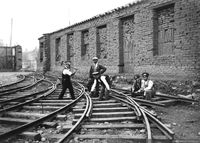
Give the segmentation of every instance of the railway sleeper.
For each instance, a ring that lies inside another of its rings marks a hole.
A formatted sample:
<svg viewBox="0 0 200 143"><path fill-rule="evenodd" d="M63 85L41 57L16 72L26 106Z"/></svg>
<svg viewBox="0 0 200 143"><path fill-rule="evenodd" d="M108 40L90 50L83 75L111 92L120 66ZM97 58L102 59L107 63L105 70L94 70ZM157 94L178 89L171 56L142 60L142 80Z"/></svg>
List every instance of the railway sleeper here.
<svg viewBox="0 0 200 143"><path fill-rule="evenodd" d="M145 128L144 124L136 124L130 123L132 124L128 123L124 123L110 124L86 124L88 123L85 124L81 126L83 130L84 129L124 129L122 128L131 129L143 129ZM65 125L64 127L63 125L62 132L66 132L70 130L72 127L72 125ZM151 128L155 128L156 126L152 124L151 127Z"/></svg>
<svg viewBox="0 0 200 143"><path fill-rule="evenodd" d="M83 134L75 134L74 136L74 140L77 140L77 142L85 140L94 140L94 138L97 142L101 142L101 140L106 140L108 142L127 142L125 141L129 142L131 141L133 143L146 143L146 135L142 134L132 135L105 135L87 134L89 135ZM153 143L160 143L158 142L167 143L171 143L171 142L167 137L160 135L154 135L152 136L153 140ZM49 140L51 137L51 141L54 142L55 142L63 136L63 135L58 134L60 135L55 135L49 136Z"/></svg>
<svg viewBox="0 0 200 143"><path fill-rule="evenodd" d="M93 113L95 113L102 112L100 113L107 112L115 112L119 111L120 112L132 111L130 108L126 107L116 107L114 108L93 108ZM76 114L85 112L84 111L84 109L79 109L73 108L73 112Z"/></svg>
<svg viewBox="0 0 200 143"><path fill-rule="evenodd" d="M124 112L111 112L97 113L93 113L91 117L92 118L101 118L116 117L127 117L131 116L129 117L135 116L135 112L131 111L128 111ZM75 117L73 118L78 119L80 118L82 114L75 114Z"/></svg>
<svg viewBox="0 0 200 143"><path fill-rule="evenodd" d="M24 113L18 112L8 112L3 115L4 117L9 117L13 119L13 117L30 119L35 119L39 118L44 117L49 114L45 114L33 113L26 113L22 112ZM60 114L55 117L58 121L59 120L63 121L67 119L67 115L62 115ZM0 121L4 119L2 118L0 118ZM10 118L6 118L8 119Z"/></svg>
<svg viewBox="0 0 200 143"><path fill-rule="evenodd" d="M20 134L19 137L20 138L26 140L33 140L38 141L42 139L40 138L42 138L40 133L32 132L24 132Z"/></svg>
<svg viewBox="0 0 200 143"><path fill-rule="evenodd" d="M6 118L0 118L0 122L2 123L17 124L26 124L34 121L34 120L20 119ZM48 128L55 128L58 124L54 122L44 122L39 125L40 126Z"/></svg>
<svg viewBox="0 0 200 143"><path fill-rule="evenodd" d="M118 122L126 120L127 121L132 121L133 122L137 120L137 118L135 115L134 117L132 116L130 117L119 117L105 118L90 118L89 121L92 122ZM73 119L72 125L73 123L73 125L77 123L76 122L80 119Z"/></svg>

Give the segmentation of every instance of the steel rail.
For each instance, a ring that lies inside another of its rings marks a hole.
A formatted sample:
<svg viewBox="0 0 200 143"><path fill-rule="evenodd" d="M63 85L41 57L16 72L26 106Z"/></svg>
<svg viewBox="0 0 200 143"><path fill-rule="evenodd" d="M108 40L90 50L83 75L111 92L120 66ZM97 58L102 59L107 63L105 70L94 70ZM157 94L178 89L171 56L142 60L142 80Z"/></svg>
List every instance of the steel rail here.
<svg viewBox="0 0 200 143"><path fill-rule="evenodd" d="M43 78L37 78L40 79L44 79L45 78L43 74L39 73L36 72L36 74L35 72L33 76L38 75L39 75Z"/></svg>
<svg viewBox="0 0 200 143"><path fill-rule="evenodd" d="M13 86L11 85L17 84L25 80L25 75L19 75L23 77L19 80L15 82L6 84L1 86L0 89L8 86Z"/></svg>
<svg viewBox="0 0 200 143"><path fill-rule="evenodd" d="M50 89L50 90L42 95L39 96L39 97L26 101L22 103L20 103L16 105L10 107L0 110L0 114L3 114L5 112L18 109L22 107L23 106L31 104L31 103L39 100L47 96L56 90L56 85L54 85L51 81L45 80L49 82L54 86L49 87ZM41 79L43 80L39 80L42 81L46 79Z"/></svg>
<svg viewBox="0 0 200 143"><path fill-rule="evenodd" d="M0 90L0 93L10 92L9 91L11 92L12 91L21 89L30 85L29 83L28 85L16 87L10 89Z"/></svg>
<svg viewBox="0 0 200 143"><path fill-rule="evenodd" d="M7 139L7 138L12 137L21 133L38 125L45 121L47 121L53 118L54 117L58 114L66 111L67 110L68 110L74 106L82 97L85 94L79 94L80 96L75 100L71 102L65 106L51 113L46 116L29 123L26 124L14 129L11 131L1 134L0 135L0 141ZM55 84L49 93L45 93L45 95L38 97L38 99L36 100L38 100L49 95L55 91L56 90L56 86Z"/></svg>
<svg viewBox="0 0 200 143"><path fill-rule="evenodd" d="M26 130L38 125L43 121L47 120L47 116L49 117L48 115L44 117L34 121L21 126L10 131L2 134L0 134L0 141L4 140L15 135L22 133L23 131L27 131ZM28 104L26 103L30 103L34 101L32 100L25 103L23 103L19 106L20 105L17 105L17 109L18 108L22 106ZM54 87L51 91L51 93L50 92L47 94L50 94L57 88ZM38 99L40 98L42 97L38 97ZM14 108L12 109L16 109L16 107Z"/></svg>
<svg viewBox="0 0 200 143"><path fill-rule="evenodd" d="M52 89L40 96L36 98L26 101L22 103L20 103L16 105L6 108L0 110L0 114L2 114L9 111L18 109L22 107L23 106L31 104L31 103L39 100L45 97L55 91L56 88L54 87L52 87Z"/></svg>
<svg viewBox="0 0 200 143"><path fill-rule="evenodd" d="M152 115L153 114L149 112L149 111L142 107L133 100L135 99L131 99L132 101L136 103L136 104L140 109L142 111L149 117L148 119L158 127L171 141L173 139L174 133L169 129L161 122L156 118Z"/></svg>
<svg viewBox="0 0 200 143"><path fill-rule="evenodd" d="M89 98L89 108L86 114L86 117L89 118L91 117L92 112L93 108L93 104L92 99L89 95L89 94L86 93Z"/></svg>
<svg viewBox="0 0 200 143"><path fill-rule="evenodd" d="M161 122L156 118L150 114L148 112L144 111L147 115L148 119L162 131L165 135L166 136L167 136L169 140L173 140L174 138L174 132L173 132L168 128Z"/></svg>
<svg viewBox="0 0 200 143"><path fill-rule="evenodd" d="M146 115L142 109L140 110L143 116L143 121L146 126L145 125L147 132L147 134L146 143L152 143L152 135L149 121Z"/></svg>
<svg viewBox="0 0 200 143"><path fill-rule="evenodd" d="M141 113L139 109L140 108L136 108L138 107L133 104L133 103L126 101L126 100L121 98L121 96L113 95L109 95L112 97L119 101L120 101L128 105L131 109L135 111L135 112L138 120L140 118L142 114Z"/></svg>
<svg viewBox="0 0 200 143"><path fill-rule="evenodd" d="M50 87L46 89L35 93L22 96L10 99L6 100L0 101L0 105L2 105L6 104L10 102L17 101L30 97L35 96L42 93L46 92L52 88L53 87Z"/></svg>
<svg viewBox="0 0 200 143"><path fill-rule="evenodd" d="M162 93L158 92L157 91L155 96L160 97L164 99L173 99L177 101L187 102L191 103L192 102L196 102L197 104L198 101L194 99L182 98L183 97L174 96Z"/></svg>
<svg viewBox="0 0 200 143"><path fill-rule="evenodd" d="M14 93L19 91L24 90L30 87L35 85L38 81L33 78L35 77L31 77L34 79L34 83L33 84L29 84L24 86L22 86L18 89L19 88L14 89L16 88L12 89L8 89L0 91L1 94L0 95L1 96L8 94Z"/></svg>
<svg viewBox="0 0 200 143"><path fill-rule="evenodd" d="M137 111L136 113L139 113L139 117L141 117L141 110L140 110L135 102L132 102L131 98L127 96L126 95L127 100L132 103Z"/></svg>
<svg viewBox="0 0 200 143"><path fill-rule="evenodd" d="M32 84L28 84L28 85L16 87L9 89L0 90L0 93L2 93L6 92L20 89L30 85ZM30 77L34 79L34 81L36 80L32 77ZM26 77L25 75L24 77ZM17 85L17 84L16 83L16 85Z"/></svg>
<svg viewBox="0 0 200 143"><path fill-rule="evenodd" d="M128 95L127 98L131 103L135 104L135 105L140 111L143 116L143 121L146 126L145 125L147 132L147 136L146 143L152 143L152 138L150 124L148 119L146 115L147 114L145 114L143 109L144 109L148 112L150 112L141 106L130 97Z"/></svg>
<svg viewBox="0 0 200 143"><path fill-rule="evenodd" d="M145 122L147 126L146 125L147 129L147 133L148 137L147 139L147 143L151 143L152 141L152 140L150 129L150 125L149 127L148 123L149 125L148 118L149 120L157 126L165 135L166 136L167 136L169 140L173 140L174 136L174 133L169 129L161 122L156 118L148 111L142 107L133 100L136 98L131 98L125 95L125 97L128 97L133 103L134 101L142 113L144 118L146 118L145 116L147 115L148 119L144 119L146 120L145 121ZM144 113L146 114L143 114Z"/></svg>
<svg viewBox="0 0 200 143"><path fill-rule="evenodd" d="M74 131L78 130L81 126L81 125L84 121L88 119L87 116L88 114L88 116L90 115L90 111L92 111L91 108L92 107L91 104L92 104L91 102L91 98L85 91L85 89L82 84L82 88L84 88L83 93L84 96L85 94L86 102L86 106L84 111L82 115L78 121L76 123L61 139L56 142L56 143L60 143L69 142L69 141L72 137Z"/></svg>
<svg viewBox="0 0 200 143"><path fill-rule="evenodd" d="M132 97L134 100L144 105L152 106L165 107L165 105L160 103L157 103L146 100L135 98ZM125 97L126 97L126 94L119 92L116 90L111 89L112 92L116 93Z"/></svg>
<svg viewBox="0 0 200 143"><path fill-rule="evenodd" d="M146 109L138 104L133 98L128 96L130 102L134 103L141 111L141 109L144 110L146 112L147 112L153 116L155 116L156 118L157 114L154 114L150 112Z"/></svg>
<svg viewBox="0 0 200 143"><path fill-rule="evenodd" d="M131 99L132 98L126 95L124 96L126 97L128 101L122 100L124 99L119 99L121 98L117 99L120 100L128 104L129 105L133 106L134 108L135 110L136 108L136 116L138 111L139 114L140 112L140 117L143 116L143 122L146 126L145 127L147 131L147 134L146 143L152 143L152 137L150 125L149 121L146 115L142 109L140 107L142 106L138 106L137 102L135 102L135 101ZM119 97L112 96L114 95L110 95L114 98L118 98Z"/></svg>
<svg viewBox="0 0 200 143"><path fill-rule="evenodd" d="M165 99L173 99L179 101L192 103L190 102L196 102L197 104L198 101L194 99L183 98L179 97L166 94L160 92L156 92L155 96ZM129 90L125 89L113 88L113 89L122 91L127 92L132 92Z"/></svg>
<svg viewBox="0 0 200 143"><path fill-rule="evenodd" d="M5 95L10 94L24 90L25 90L34 86L39 83L43 81L48 81L44 79L40 79L42 80L38 80L32 84L30 84L19 89L9 91L8 89L8 91L1 94L0 95L1 96Z"/></svg>

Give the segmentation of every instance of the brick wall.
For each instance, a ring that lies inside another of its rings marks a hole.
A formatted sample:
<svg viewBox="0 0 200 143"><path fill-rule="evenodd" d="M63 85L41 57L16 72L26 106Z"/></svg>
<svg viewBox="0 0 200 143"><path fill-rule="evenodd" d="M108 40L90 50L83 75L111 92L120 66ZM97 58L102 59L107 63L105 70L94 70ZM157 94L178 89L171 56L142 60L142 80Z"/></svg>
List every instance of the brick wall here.
<svg viewBox="0 0 200 143"><path fill-rule="evenodd" d="M48 47L50 50L50 70L54 71L61 70L60 61L68 59L67 55L69 56L68 34L73 34L73 44L70 45L74 53L68 58L72 61L72 65L79 68L78 74L87 75L93 56L99 56L99 62L107 67L107 74L117 74L121 73L128 74L140 74L145 71L148 71L151 75L180 76L186 77L199 75L200 69L200 24L200 0L145 0L140 2L115 9L111 12L109 12L71 26L49 34L50 38L50 46ZM81 57L81 46L83 46L83 39L82 37L83 31L88 31L88 40L87 53L86 57ZM61 60L56 62L55 59L55 41L57 38L61 38L61 44L60 48ZM98 31L101 26L106 27L101 35L98 35ZM98 55L104 55L106 50L106 58L102 58L103 56ZM103 47L102 53L99 53ZM103 38L105 39L99 39L99 37ZM101 48L100 47L100 42L101 42Z"/></svg>

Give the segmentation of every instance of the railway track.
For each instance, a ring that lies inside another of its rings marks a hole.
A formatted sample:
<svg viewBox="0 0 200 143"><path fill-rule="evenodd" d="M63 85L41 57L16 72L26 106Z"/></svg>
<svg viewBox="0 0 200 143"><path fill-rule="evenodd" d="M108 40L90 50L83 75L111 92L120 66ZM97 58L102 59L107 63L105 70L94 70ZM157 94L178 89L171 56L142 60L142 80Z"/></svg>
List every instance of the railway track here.
<svg viewBox="0 0 200 143"><path fill-rule="evenodd" d="M96 98L91 98L85 90L83 85L73 80L73 84L75 92L76 100L71 100L68 90L62 100L58 100L58 96L61 91L61 86L56 77L52 78L51 76L44 76L44 80L50 80L54 82L54 84L50 90L39 96L34 100L29 100L15 111L12 110L0 112L0 123L9 123L9 125L14 124L14 127L8 125L8 132L0 134L0 139L4 142L46 142L51 143L74 142L87 143L100 142L133 143L154 143L167 142L165 143L173 142L174 137L174 133L169 129L158 119L156 114L149 107L153 106L162 108L167 106L161 102L153 102L138 98L134 98L130 97L128 91L112 89L109 100L98 101ZM16 124L23 125L16 128ZM4 124L0 125L5 128ZM16 117L21 119L14 118Z"/></svg>
<svg viewBox="0 0 200 143"><path fill-rule="evenodd" d="M28 84L19 87L21 88L12 87L12 86L8 89L1 90L0 95L0 104L2 109L2 106L8 104L6 105L10 104L12 105L17 103L12 103L17 101L20 102L24 100L29 100L27 99L33 98L40 95L41 94L49 90L53 84L47 80L43 79L37 80L33 77L31 76L26 78L26 83L30 83L27 85ZM27 81L30 80L29 82Z"/></svg>
<svg viewBox="0 0 200 143"><path fill-rule="evenodd" d="M165 125L160 122L156 117L157 116L146 109L146 108L141 106L131 98L127 96L122 95L117 91L112 90L111 98L110 100L98 101L95 98L91 100L93 104L91 105L92 109L89 109L91 112L89 117L86 117L85 122L81 124L81 128L73 134L73 137L68 136L65 141L60 140L56 142L68 142L73 141L82 143L99 142L117 142L115 143L128 142L140 143L143 142L149 143L162 142L172 142L174 134L171 130L165 127ZM73 123L74 127L80 119L85 111L85 109L74 107L73 110L74 114L74 118ZM64 126L62 131L67 131L71 129L73 125L71 126Z"/></svg>
<svg viewBox="0 0 200 143"><path fill-rule="evenodd" d="M3 142L24 142L28 140L39 140L41 139L39 133L35 132L35 130L37 130L44 129L39 127L50 127L54 128L57 125L56 120L59 122L60 120L64 120L66 117L66 115L62 115L64 111L64 113L81 98L79 96L83 96L83 92L80 88L75 88L75 92L77 97L77 101L70 101L69 99L59 100L54 100L59 98L57 93L58 93L60 89L55 87L59 86L58 85L58 82L56 78L52 78L52 80L56 82L55 83L52 88L47 92L46 92L42 95L30 100L26 100L26 101L16 106L9 109L4 109L0 111L0 115L1 115L0 119L1 127L0 141ZM44 77L49 79L50 79L49 75L48 77Z"/></svg>
<svg viewBox="0 0 200 143"><path fill-rule="evenodd" d="M176 103L178 102L182 102L195 104L200 105L199 103L200 101L194 99L190 99L182 97L169 95L168 94L164 94L160 92L156 92L155 97L152 98L151 101L148 101L151 105L155 103L156 104L161 104L165 106L172 105L178 104ZM130 96L131 96L131 91L129 90L116 88L112 88L114 89L118 91L119 91L125 95ZM143 96L138 96L133 99L139 102L145 101L147 100L143 100Z"/></svg>
<svg viewBox="0 0 200 143"><path fill-rule="evenodd" d="M23 77L20 81L13 83L8 84L0 87L0 96L5 95L11 93L12 93L22 90L27 87L35 83L36 81L36 79L32 76L23 76Z"/></svg>

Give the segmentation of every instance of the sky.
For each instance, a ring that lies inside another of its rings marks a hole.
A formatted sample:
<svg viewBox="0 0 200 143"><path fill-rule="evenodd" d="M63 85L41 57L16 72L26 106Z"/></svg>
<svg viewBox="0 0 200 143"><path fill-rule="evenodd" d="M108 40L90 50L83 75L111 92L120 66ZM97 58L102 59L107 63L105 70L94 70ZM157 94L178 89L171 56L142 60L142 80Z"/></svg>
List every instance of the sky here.
<svg viewBox="0 0 200 143"><path fill-rule="evenodd" d="M4 44L4 46L8 46L21 45L24 52L25 51L31 51L39 47L39 43L38 38L42 37L46 33L50 33L69 26L70 25L86 20L92 17L100 14L136 1L137 0L0 0L1 7L0 10L0 42Z"/></svg>

